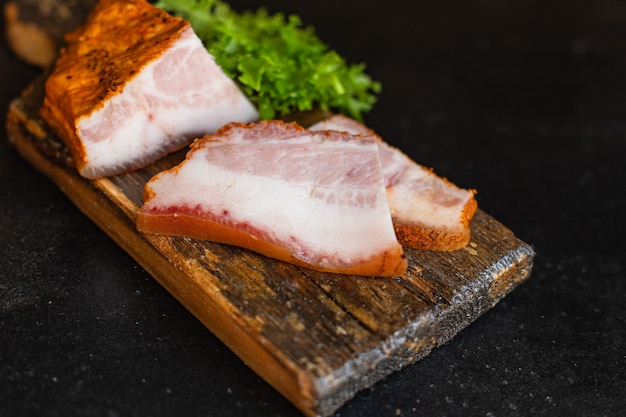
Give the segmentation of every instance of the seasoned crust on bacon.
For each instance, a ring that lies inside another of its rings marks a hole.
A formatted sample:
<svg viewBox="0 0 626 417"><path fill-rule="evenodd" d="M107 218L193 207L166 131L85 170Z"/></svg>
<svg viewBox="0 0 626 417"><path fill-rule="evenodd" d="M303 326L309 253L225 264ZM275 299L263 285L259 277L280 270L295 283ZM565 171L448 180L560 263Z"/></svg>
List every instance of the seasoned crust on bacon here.
<svg viewBox="0 0 626 417"><path fill-rule="evenodd" d="M469 243L471 236L469 225L472 218L477 208L477 201L473 198L468 198L466 204L461 210L458 223L455 228L435 228L427 222L408 224L404 224L397 219L399 218L394 219L394 230L399 241L404 246L417 249L444 251L458 250L464 247Z"/></svg>
<svg viewBox="0 0 626 417"><path fill-rule="evenodd" d="M80 173L89 178L107 176L142 167L186 145L195 138L212 131L231 121L255 121L259 114L234 82L223 73L203 46L187 21L173 16L143 0L100 0L82 27L67 35L68 44L62 51L46 84L46 95L41 113L45 120L66 143L70 149Z"/></svg>

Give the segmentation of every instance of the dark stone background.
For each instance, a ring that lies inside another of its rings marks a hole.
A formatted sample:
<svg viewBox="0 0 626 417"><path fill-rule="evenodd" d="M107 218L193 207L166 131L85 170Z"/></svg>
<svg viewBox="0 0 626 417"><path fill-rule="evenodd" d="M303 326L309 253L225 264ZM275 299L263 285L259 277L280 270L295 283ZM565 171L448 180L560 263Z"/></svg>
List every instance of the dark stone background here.
<svg viewBox="0 0 626 417"><path fill-rule="evenodd" d="M411 2L392 0L381 2L319 0L307 2L265 0L269 10L297 13L329 44L353 62L366 62L369 73L384 84L378 104L365 121L388 141L461 186L478 189L479 206L536 248L537 257L531 278L481 318L423 360L396 373L362 393L338 411L337 416L617 416L626 414L626 314L623 304L625 272L626 146L626 3L616 0L584 1L458 0ZM0 131L0 416L299 416L299 412L239 360L62 195L61 191L16 154ZM0 46L0 108L4 108L40 71L15 59L2 39ZM252 1L231 1L237 9L257 7Z"/></svg>

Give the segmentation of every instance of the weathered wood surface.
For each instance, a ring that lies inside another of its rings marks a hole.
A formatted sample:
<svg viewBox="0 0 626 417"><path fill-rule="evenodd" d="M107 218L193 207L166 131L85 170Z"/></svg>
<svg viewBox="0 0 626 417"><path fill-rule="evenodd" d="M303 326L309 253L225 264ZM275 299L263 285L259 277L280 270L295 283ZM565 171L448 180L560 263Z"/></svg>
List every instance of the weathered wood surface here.
<svg viewBox="0 0 626 417"><path fill-rule="evenodd" d="M407 250L410 268L404 275L389 279L337 275L314 272L269 259L240 248L183 238L146 235L136 231L134 219L142 200L142 187L152 175L179 162L185 155L180 152L140 171L93 181L83 179L67 162L71 162L66 149L36 115L42 96L41 83L37 83L11 105L8 116L9 139L19 153L60 187L70 199L248 365L308 416L329 416L358 392L398 369L419 359L448 340L495 304L530 275L534 250L496 220L479 210L471 223L472 241L465 249L453 252L434 252Z"/></svg>

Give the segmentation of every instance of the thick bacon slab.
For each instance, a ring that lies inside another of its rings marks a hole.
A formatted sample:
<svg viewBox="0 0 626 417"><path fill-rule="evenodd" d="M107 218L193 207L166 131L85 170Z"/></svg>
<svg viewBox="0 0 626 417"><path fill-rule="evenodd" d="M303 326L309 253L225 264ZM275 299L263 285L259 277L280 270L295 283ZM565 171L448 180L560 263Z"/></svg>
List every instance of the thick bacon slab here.
<svg viewBox="0 0 626 417"><path fill-rule="evenodd" d="M152 178L145 187L145 202L137 216L138 230L148 233L186 236L245 247L271 257L316 270L360 275L389 276L401 274L408 267L402 248L395 236L378 156L376 136L358 136L337 132L313 132L296 125L273 120L250 124L231 124L195 142L183 163Z"/></svg>
<svg viewBox="0 0 626 417"><path fill-rule="evenodd" d="M447 180L436 175L429 169L419 165L398 149L391 146L378 137L378 148L395 230L399 241L402 245L413 248L433 250L457 250L467 245L470 239L469 223L477 208L477 203L474 197L476 191L462 189ZM359 134L374 135L373 131L359 122L341 115L335 115L309 128L313 130L335 130Z"/></svg>
<svg viewBox="0 0 626 417"><path fill-rule="evenodd" d="M248 122L258 119L257 111L232 80L228 78L216 64L186 21L172 16L142 0L100 0L83 26L68 36L68 45L61 53L46 84L46 95L41 114L69 146L80 174L89 178L107 176L142 167L186 145L194 139L233 121Z"/></svg>

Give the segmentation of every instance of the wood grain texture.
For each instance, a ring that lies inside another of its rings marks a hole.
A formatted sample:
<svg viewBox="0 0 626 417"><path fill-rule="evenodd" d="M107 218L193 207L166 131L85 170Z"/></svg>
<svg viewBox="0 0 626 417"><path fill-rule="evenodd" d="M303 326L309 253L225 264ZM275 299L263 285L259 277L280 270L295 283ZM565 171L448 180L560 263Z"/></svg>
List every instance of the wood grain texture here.
<svg viewBox="0 0 626 417"><path fill-rule="evenodd" d="M134 220L142 201L143 185L156 173L177 164L184 156L184 152L176 153L140 171L92 181L80 177L71 165L71 159L61 141L51 133L37 115L42 97L41 79L11 104L8 116L9 139L20 154L57 184L71 200L249 366L308 416L329 416L358 392L395 371L425 356L434 348L444 343L494 305L529 276L535 251L497 221L479 209L471 224L472 238L467 248L452 252L432 252L406 249L410 267L404 275L392 278L370 278L314 272L273 260L240 248L184 238L147 235L136 231Z"/></svg>

